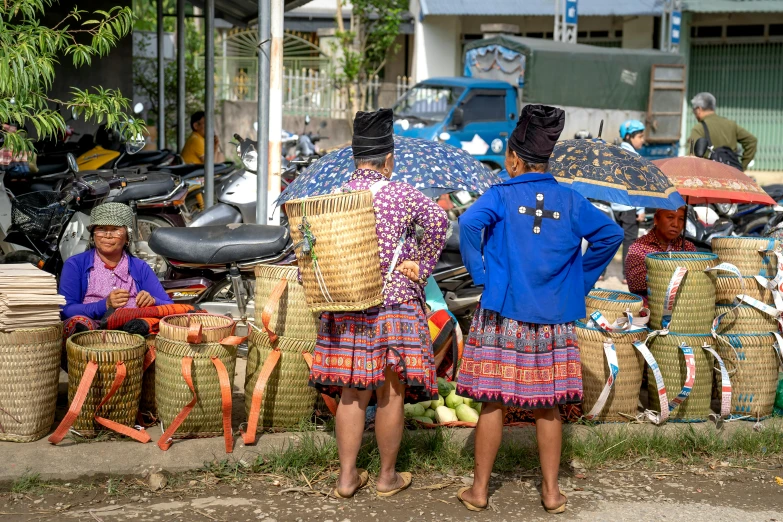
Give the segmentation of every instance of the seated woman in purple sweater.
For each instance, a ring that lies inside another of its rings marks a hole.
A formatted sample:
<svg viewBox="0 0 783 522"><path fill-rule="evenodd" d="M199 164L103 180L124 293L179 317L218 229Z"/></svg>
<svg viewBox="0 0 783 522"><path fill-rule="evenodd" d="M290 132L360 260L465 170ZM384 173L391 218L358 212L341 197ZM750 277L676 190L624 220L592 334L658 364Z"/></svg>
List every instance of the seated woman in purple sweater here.
<svg viewBox="0 0 783 522"><path fill-rule="evenodd" d="M115 309L124 308L140 308L173 303L150 267L143 261L129 254L127 247L132 232L133 218L132 210L126 205L119 203L107 203L94 208L91 214L90 233L94 248L70 258L65 263L61 275L59 293L65 297L66 303L62 310L65 338L77 332L98 329L101 320Z"/></svg>

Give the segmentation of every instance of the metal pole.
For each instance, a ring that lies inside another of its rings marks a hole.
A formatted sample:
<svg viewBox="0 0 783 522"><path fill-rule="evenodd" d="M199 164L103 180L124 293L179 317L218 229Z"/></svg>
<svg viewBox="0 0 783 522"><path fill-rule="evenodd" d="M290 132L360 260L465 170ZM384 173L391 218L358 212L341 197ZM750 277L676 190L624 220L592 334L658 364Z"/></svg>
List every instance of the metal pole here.
<svg viewBox="0 0 783 522"><path fill-rule="evenodd" d="M268 218L269 155L269 115L270 99L269 95L270 81L271 33L271 0L258 0L258 40L260 44L258 48L257 93L258 104L257 109L257 130L258 150L256 224L267 224Z"/></svg>
<svg viewBox="0 0 783 522"><path fill-rule="evenodd" d="M555 12L554 36L553 37L554 41L561 41L561 26L560 13L562 5L563 0L555 0L554 4Z"/></svg>
<svg viewBox="0 0 783 522"><path fill-rule="evenodd" d="M186 4L185 0L177 0L177 19L176 23L177 27L176 31L177 35L177 150L181 153L184 147L187 126L186 122L185 105L185 60L186 56L185 43L186 39L185 30L185 10Z"/></svg>
<svg viewBox="0 0 783 522"><path fill-rule="evenodd" d="M166 128L165 119L165 83L164 60L164 36L163 13L163 0L157 0L157 69L158 91L158 149L165 149L165 132Z"/></svg>
<svg viewBox="0 0 783 522"><path fill-rule="evenodd" d="M214 0L205 0L205 32L206 36L205 49L205 154L204 162L205 172L205 206L208 208L214 205L214 140L215 133L214 124Z"/></svg>
<svg viewBox="0 0 783 522"><path fill-rule="evenodd" d="M280 195L281 179L281 142L283 111L283 94L282 90L283 76L283 49L284 27L284 0L272 0L271 17L271 35L272 39L270 59L269 117L269 155L268 190L269 200L274 201ZM269 217L269 224L279 224L279 212L275 211L273 215Z"/></svg>

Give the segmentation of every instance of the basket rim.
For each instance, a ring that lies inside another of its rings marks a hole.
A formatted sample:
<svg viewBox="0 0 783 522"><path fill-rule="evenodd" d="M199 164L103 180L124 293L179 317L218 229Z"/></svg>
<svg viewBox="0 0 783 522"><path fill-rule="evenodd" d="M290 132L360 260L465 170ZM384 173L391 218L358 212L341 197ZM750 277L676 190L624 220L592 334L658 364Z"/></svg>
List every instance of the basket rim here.
<svg viewBox="0 0 783 522"><path fill-rule="evenodd" d="M664 260L673 260L672 254L687 254L691 261L697 261L718 260L718 255L713 253L707 252L672 251L670 252L660 252L650 253L645 256L647 259Z"/></svg>
<svg viewBox="0 0 783 522"><path fill-rule="evenodd" d="M119 330L92 330L88 331L80 332L69 336L67 340L80 348L95 350L93 349L102 350L111 350L116 351L118 347L108 348L103 348L79 344L75 341L81 337L85 337L88 335L95 337L103 332L115 334L120 334L132 338L136 338L144 344L146 343L146 338L140 335ZM120 349L129 349L134 348L137 346L127 346Z"/></svg>
<svg viewBox="0 0 783 522"><path fill-rule="evenodd" d="M171 318L203 316L201 317L218 317L226 320L231 324L235 324L234 320L224 315L207 313L208 314L190 314L186 313L184 314L174 314L164 317L160 322L165 322L166 326L170 328L183 330L187 330L188 326L182 326L173 324L167 320ZM221 326L210 326L202 325L202 331L211 331L226 328L230 325L228 324Z"/></svg>
<svg viewBox="0 0 783 522"><path fill-rule="evenodd" d="M295 204L299 204L320 199L331 199L349 194L353 194L365 192L370 193L372 192L368 189L363 190L353 190L349 192L343 192L326 194L314 196L307 196L300 198L287 201L284 205Z"/></svg>
<svg viewBox="0 0 783 522"><path fill-rule="evenodd" d="M597 300L602 301L628 302L635 303L640 302L644 302L642 298L636 294L619 290L614 290L602 288L593 288L590 292L586 297ZM630 299L614 299L592 295L592 291L608 292L620 296L628 297Z"/></svg>
<svg viewBox="0 0 783 522"><path fill-rule="evenodd" d="M770 240L775 241L780 241L779 239L762 237L758 236L715 236L711 239L725 239L748 240L753 240L766 241Z"/></svg>

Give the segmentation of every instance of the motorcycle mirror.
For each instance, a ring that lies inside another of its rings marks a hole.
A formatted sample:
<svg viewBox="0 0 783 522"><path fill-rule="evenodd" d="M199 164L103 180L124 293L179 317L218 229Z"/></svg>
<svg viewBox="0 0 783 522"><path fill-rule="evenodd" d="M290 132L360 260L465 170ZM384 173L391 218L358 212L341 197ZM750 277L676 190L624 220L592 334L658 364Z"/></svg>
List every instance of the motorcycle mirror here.
<svg viewBox="0 0 783 522"><path fill-rule="evenodd" d="M247 171L254 173L257 173L258 156L255 148L251 146L242 156L242 161Z"/></svg>
<svg viewBox="0 0 783 522"><path fill-rule="evenodd" d="M699 157L704 157L707 151L708 147L708 142L706 138L699 138L694 145L694 156Z"/></svg>
<svg viewBox="0 0 783 522"><path fill-rule="evenodd" d="M69 170L74 173L75 173L79 172L79 168L76 159L72 153L67 153L66 158Z"/></svg>
<svg viewBox="0 0 783 522"><path fill-rule="evenodd" d="M143 111L144 107L142 103L140 102L139 102L135 104L133 110L134 114L139 114Z"/></svg>
<svg viewBox="0 0 783 522"><path fill-rule="evenodd" d="M132 137L126 142L125 147L127 153L132 155L142 150L146 144L146 140L144 139L143 135L139 133Z"/></svg>

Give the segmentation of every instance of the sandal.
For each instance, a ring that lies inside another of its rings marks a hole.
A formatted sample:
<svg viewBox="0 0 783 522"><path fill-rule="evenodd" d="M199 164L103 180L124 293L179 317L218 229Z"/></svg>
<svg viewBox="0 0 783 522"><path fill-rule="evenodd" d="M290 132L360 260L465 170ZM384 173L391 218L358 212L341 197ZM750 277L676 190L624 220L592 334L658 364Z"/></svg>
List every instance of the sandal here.
<svg viewBox="0 0 783 522"><path fill-rule="evenodd" d="M561 514L565 512L568 501L567 497L561 489L559 489L560 495L564 497L565 501L559 506L555 508L547 508L543 500L543 495L541 498L541 502L547 513L552 514Z"/></svg>
<svg viewBox="0 0 783 522"><path fill-rule="evenodd" d="M471 511L478 512L486 510L488 505L481 507L475 505L467 501L462 498L462 494L467 491L471 489L471 486L467 486L462 488L458 490L457 495L456 495L458 499L467 509Z"/></svg>
<svg viewBox="0 0 783 522"><path fill-rule="evenodd" d="M359 485L354 491L351 495L346 496L342 496L338 491L336 487L332 490L331 495L336 498L341 499L348 499L353 497L359 490L363 488L368 484L369 480L369 473L364 469L359 468L357 471L359 475L360 481Z"/></svg>
<svg viewBox="0 0 783 522"><path fill-rule="evenodd" d="M378 497L384 497L382 498L390 497L406 489L411 485L412 481L412 477L411 473L406 472L402 472L398 474L403 480L403 485L400 487L390 491L383 492L376 490Z"/></svg>

